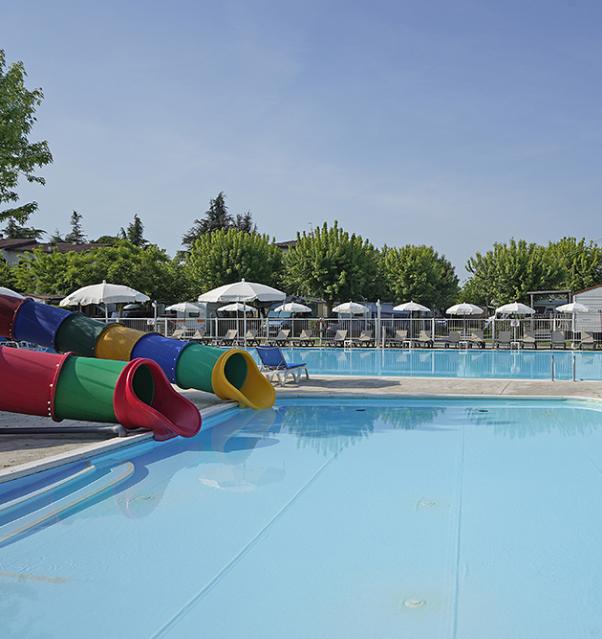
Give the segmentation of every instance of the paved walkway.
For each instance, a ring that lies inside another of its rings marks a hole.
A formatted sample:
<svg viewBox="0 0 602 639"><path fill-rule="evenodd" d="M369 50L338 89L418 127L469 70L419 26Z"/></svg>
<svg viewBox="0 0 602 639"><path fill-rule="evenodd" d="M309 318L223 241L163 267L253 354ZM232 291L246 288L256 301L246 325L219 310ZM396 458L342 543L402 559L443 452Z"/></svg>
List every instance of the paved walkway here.
<svg viewBox="0 0 602 639"><path fill-rule="evenodd" d="M546 396L576 397L602 399L602 382L552 382L548 381L463 379L449 378L382 378L316 377L308 381L303 381L299 386L291 385L277 389L279 396L316 394L322 396L350 394L407 396L434 395ZM55 425L46 418L0 412L0 470L78 449L82 451L92 448L112 435L86 434L45 434L37 435L23 434L11 435L1 434L2 428L20 428L35 427L42 428ZM201 409L220 402L214 395L192 390L182 392ZM66 420L60 426L106 426L106 424L95 424Z"/></svg>

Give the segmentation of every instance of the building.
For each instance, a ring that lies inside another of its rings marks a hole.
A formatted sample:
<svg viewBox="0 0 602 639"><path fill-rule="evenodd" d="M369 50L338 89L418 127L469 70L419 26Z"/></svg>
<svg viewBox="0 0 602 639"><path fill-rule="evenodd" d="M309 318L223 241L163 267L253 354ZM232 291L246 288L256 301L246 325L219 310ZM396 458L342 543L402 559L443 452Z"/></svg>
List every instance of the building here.
<svg viewBox="0 0 602 639"><path fill-rule="evenodd" d="M574 301L588 307L589 312L585 313L576 313L575 320L575 326L577 331L583 331L593 333L602 333L602 283L582 290L575 293L573 297Z"/></svg>
<svg viewBox="0 0 602 639"><path fill-rule="evenodd" d="M73 252L81 252L105 246L97 243L84 243L78 244L65 242L53 243L41 243L34 239L8 239L0 238L0 255L7 261L10 266L17 264L27 253L36 249L40 249L48 253L56 251L62 253Z"/></svg>

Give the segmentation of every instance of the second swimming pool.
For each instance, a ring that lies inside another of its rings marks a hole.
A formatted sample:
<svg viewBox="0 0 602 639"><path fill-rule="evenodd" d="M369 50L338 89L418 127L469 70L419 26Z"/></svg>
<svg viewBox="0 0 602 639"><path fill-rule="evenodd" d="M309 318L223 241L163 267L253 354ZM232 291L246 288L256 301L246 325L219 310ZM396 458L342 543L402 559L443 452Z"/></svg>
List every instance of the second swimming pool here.
<svg viewBox="0 0 602 639"><path fill-rule="evenodd" d="M380 399L280 399L275 409L258 412L235 409L206 421L205 431L193 439L150 442L0 486L0 613L2 637L183 638L197 637L287 639L327 638L498 639L578 639L599 636L602 628L602 546L599 532L602 528L602 415L596 403L554 400ZM19 522L77 494L95 481L106 487L38 526L25 531Z"/></svg>
<svg viewBox="0 0 602 639"><path fill-rule="evenodd" d="M325 375L352 375L375 376L484 378L527 379L551 379L553 373L556 379L568 380L573 378L573 365L576 379L591 380L602 380L602 352L538 351L527 350L433 349L371 349L355 348L351 349L333 348L291 348L282 350L290 362L306 362L311 373Z"/></svg>

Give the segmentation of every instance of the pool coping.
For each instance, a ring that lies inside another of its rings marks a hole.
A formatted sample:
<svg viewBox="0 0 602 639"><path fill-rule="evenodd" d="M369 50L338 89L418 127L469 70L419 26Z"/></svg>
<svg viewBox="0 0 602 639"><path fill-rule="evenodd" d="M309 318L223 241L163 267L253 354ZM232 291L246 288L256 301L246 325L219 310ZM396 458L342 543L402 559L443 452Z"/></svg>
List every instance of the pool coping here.
<svg viewBox="0 0 602 639"><path fill-rule="evenodd" d="M37 460L24 463L0 470L0 485L7 482L29 475L48 470L64 464L84 460L90 457L122 449L146 441L153 440L153 432L145 432L124 437L119 437L108 440L93 443L88 446L64 452ZM238 406L235 402L226 402L218 404L211 405L198 410L201 414L203 421L209 418Z"/></svg>

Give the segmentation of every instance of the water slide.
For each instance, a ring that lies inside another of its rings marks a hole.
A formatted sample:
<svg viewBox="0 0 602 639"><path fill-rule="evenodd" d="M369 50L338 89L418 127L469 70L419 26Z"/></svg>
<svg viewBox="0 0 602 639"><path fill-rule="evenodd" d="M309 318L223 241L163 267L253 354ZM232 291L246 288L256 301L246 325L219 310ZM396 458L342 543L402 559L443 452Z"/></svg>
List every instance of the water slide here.
<svg viewBox="0 0 602 639"><path fill-rule="evenodd" d="M49 347L59 352L70 352L80 356L111 360L129 361L138 358L145 358L156 362L164 372L168 380L184 389L192 388L213 393L222 399L233 400L244 406L256 409L270 408L275 400L275 392L270 382L263 376L249 353L239 349L224 350L181 340L167 338L157 333L147 333L130 328L118 323L106 324L78 313L40 303L30 298L19 298L0 293L0 336L20 341L26 341Z"/></svg>
<svg viewBox="0 0 602 639"><path fill-rule="evenodd" d="M129 362L106 360L11 348L0 348L0 410L49 417L56 421L67 419L100 422L118 422L128 429L145 428L153 431L156 439L163 440L178 435L190 437L200 431L201 415L195 405L176 391L168 381L159 365L148 359L139 359Z"/></svg>

